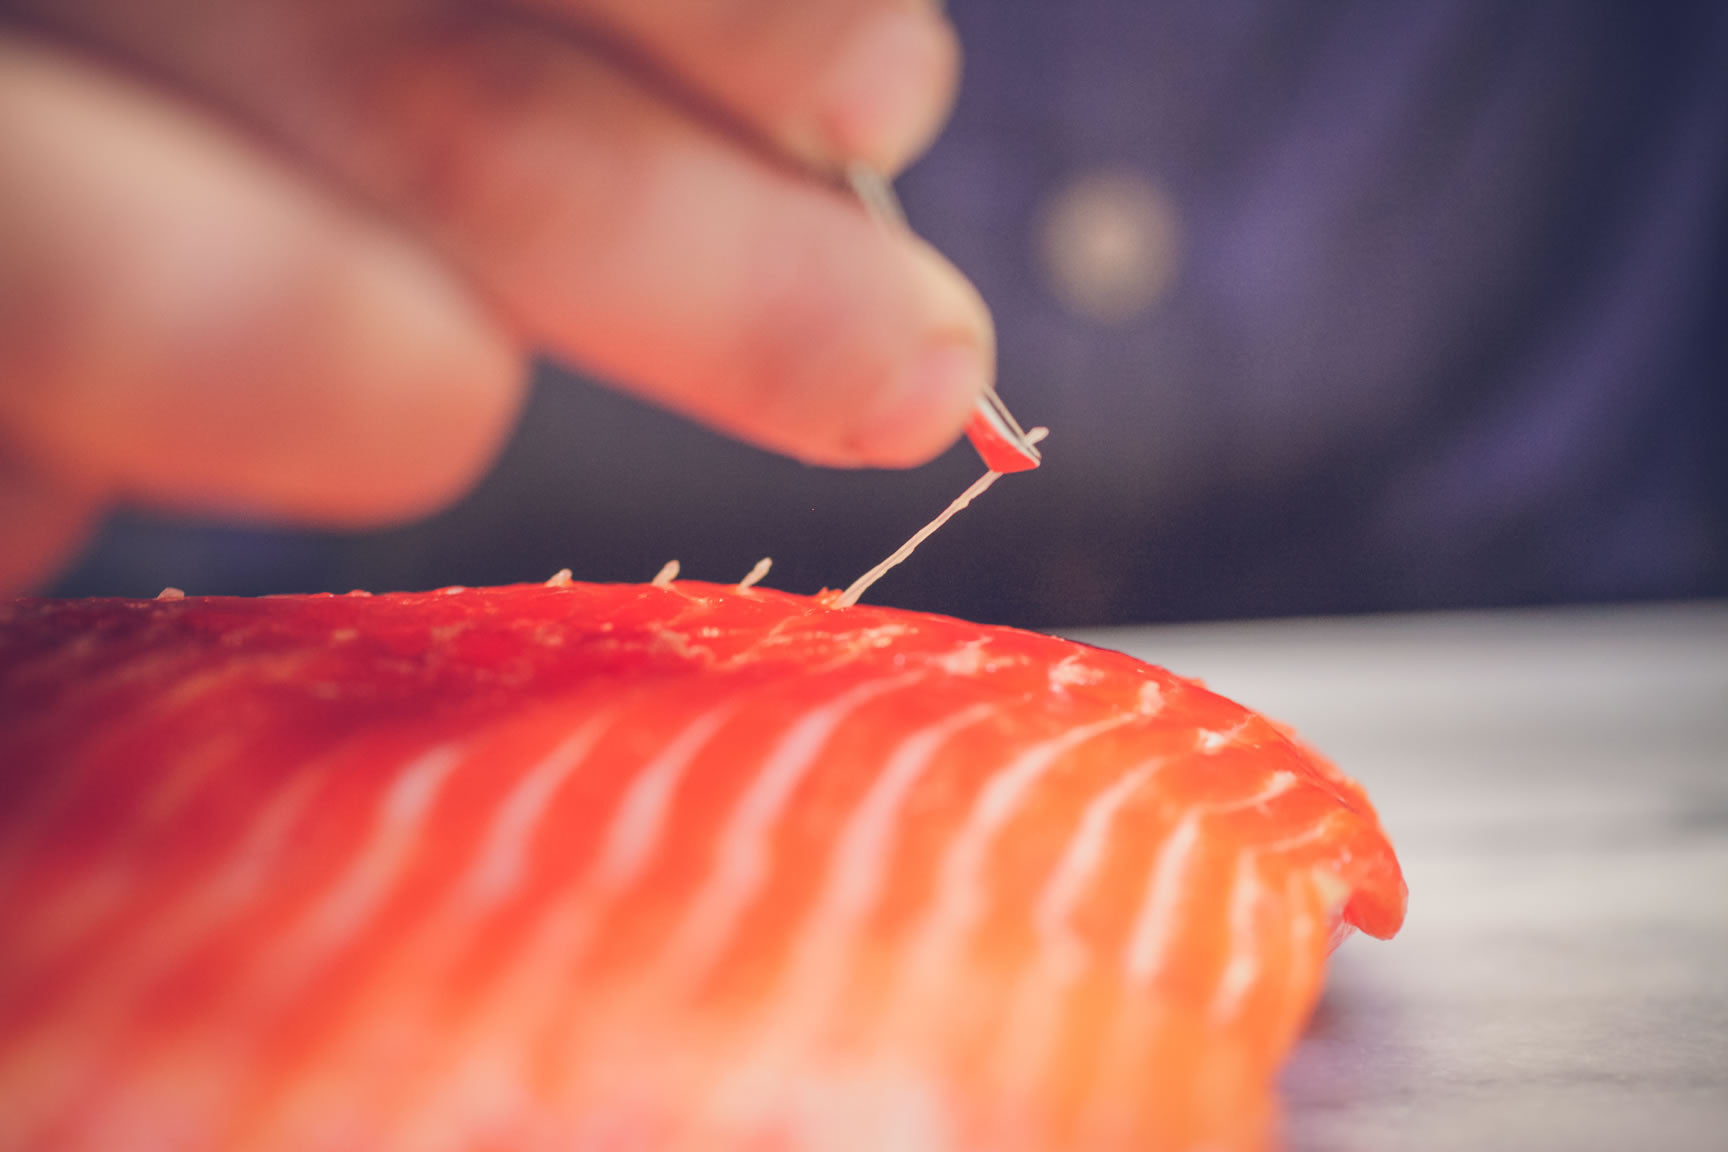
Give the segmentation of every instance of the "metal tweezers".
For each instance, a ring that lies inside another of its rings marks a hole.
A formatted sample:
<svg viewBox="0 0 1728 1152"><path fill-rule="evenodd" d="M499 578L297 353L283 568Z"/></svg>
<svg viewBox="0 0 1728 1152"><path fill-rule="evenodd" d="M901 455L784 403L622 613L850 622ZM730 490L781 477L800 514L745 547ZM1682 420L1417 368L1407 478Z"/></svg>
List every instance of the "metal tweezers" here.
<svg viewBox="0 0 1728 1152"><path fill-rule="evenodd" d="M978 398L975 410L966 427L966 435L990 471L1001 473L1021 472L1038 467L1042 456L992 387L988 388ZM868 165L854 163L846 167L846 179L870 216L886 231L908 231L909 227L903 210L889 182Z"/></svg>

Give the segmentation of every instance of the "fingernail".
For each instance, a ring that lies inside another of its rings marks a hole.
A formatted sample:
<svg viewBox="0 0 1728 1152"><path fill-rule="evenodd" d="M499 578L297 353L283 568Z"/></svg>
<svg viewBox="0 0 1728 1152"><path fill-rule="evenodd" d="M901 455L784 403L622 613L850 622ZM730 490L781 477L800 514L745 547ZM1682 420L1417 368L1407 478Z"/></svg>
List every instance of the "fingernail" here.
<svg viewBox="0 0 1728 1152"><path fill-rule="evenodd" d="M932 141L951 103L956 76L957 47L951 30L929 7L899 6L874 12L853 31L834 65L822 116L821 133L834 161L864 161L889 174L898 172Z"/></svg>

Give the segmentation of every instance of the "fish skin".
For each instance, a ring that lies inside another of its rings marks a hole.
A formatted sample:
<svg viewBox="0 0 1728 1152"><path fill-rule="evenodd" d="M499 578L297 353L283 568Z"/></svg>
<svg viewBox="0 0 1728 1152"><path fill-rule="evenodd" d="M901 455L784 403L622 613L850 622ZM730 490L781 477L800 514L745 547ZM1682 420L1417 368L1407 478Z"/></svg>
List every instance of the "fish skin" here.
<svg viewBox="0 0 1728 1152"><path fill-rule="evenodd" d="M567 584L383 595L12 602L0 617L0 1148L331 1150L689 1148L931 1149L1261 1149L1275 1133L1274 1077L1312 1007L1334 939L1353 928L1386 938L1401 925L1406 893L1392 850L1363 791L1280 727L1162 668L1053 637L772 591L678 581L667 587Z"/></svg>

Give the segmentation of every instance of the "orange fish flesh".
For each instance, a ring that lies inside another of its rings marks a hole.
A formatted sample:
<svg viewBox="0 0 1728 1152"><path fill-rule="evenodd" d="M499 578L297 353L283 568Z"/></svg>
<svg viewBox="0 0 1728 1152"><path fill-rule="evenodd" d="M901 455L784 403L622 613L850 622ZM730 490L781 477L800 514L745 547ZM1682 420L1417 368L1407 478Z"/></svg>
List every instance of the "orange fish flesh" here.
<svg viewBox="0 0 1728 1152"><path fill-rule="evenodd" d="M1273 1133L1274 1079L1317 997L1328 950L1353 927L1384 938L1400 927L1406 891L1393 853L1362 790L1275 724L1182 678L1122 655L1027 632L752 588L554 584L387 595L14 602L0 620L0 1147L110 1150L865 1149L1261 1149Z"/></svg>

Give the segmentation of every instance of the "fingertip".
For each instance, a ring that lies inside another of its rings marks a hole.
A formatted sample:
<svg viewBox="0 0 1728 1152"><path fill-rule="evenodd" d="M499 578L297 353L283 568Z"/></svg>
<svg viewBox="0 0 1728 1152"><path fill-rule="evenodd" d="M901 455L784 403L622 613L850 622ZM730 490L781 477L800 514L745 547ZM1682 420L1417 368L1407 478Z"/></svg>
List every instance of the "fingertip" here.
<svg viewBox="0 0 1728 1152"><path fill-rule="evenodd" d="M980 394L993 383L995 368L994 330L989 311L975 288L953 265L923 241L909 236L906 250L922 318L921 338L876 401L862 410L845 438L844 452L877 468L918 466L942 452L957 439Z"/></svg>
<svg viewBox="0 0 1728 1152"><path fill-rule="evenodd" d="M326 412L307 426L327 429L321 438L287 437L281 445L283 469L274 476L260 476L259 486L277 512L343 527L369 527L428 515L460 497L482 477L514 426L526 389L526 362L519 348L481 311L467 293L421 252L391 241L348 267L353 277L344 294L356 326L318 354L333 369L329 387L318 389L315 400ZM326 467L306 466L319 458Z"/></svg>
<svg viewBox="0 0 1728 1152"><path fill-rule="evenodd" d="M919 352L883 403L863 418L844 441L844 453L875 467L900 468L920 466L941 453L955 441L987 377L986 361L979 346L971 339L938 337Z"/></svg>
<svg viewBox="0 0 1728 1152"><path fill-rule="evenodd" d="M523 388L519 349L434 255L387 227L291 187L247 189L238 183L205 191L226 202L207 204L210 246L158 251L158 276L175 282L181 306L161 310L135 298L127 311L142 349L135 371L100 388L105 418L65 432L89 470L110 475L114 490L131 499L194 511L318 524L334 528L364 528L425 515L463 494L493 458L515 418Z"/></svg>
<svg viewBox="0 0 1728 1152"><path fill-rule="evenodd" d="M936 332L972 340L985 356L987 372L993 373L995 348L994 326L989 308L976 287L950 260L928 242L912 233L899 238L903 243L919 302L929 328Z"/></svg>
<svg viewBox="0 0 1728 1152"><path fill-rule="evenodd" d="M0 465L0 525L4 525L5 546L0 548L0 595L19 594L38 588L53 577L90 536L100 511L100 502L96 495L53 483L36 474Z"/></svg>

